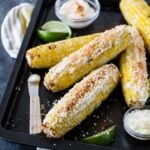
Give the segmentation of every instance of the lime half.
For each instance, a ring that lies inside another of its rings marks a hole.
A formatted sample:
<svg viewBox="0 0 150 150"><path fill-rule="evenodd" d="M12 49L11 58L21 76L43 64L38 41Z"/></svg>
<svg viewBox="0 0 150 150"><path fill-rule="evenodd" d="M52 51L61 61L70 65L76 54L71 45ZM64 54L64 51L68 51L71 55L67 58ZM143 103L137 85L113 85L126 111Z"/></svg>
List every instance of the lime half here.
<svg viewBox="0 0 150 150"><path fill-rule="evenodd" d="M40 29L37 31L39 39L40 39L44 42L51 42L61 40L68 38L70 38L72 33L70 28L65 24L59 21L49 21L45 23L44 23L41 28L42 29Z"/></svg>
<svg viewBox="0 0 150 150"><path fill-rule="evenodd" d="M38 36L43 42L48 43L46 42L51 42L66 39L64 38L68 37L69 33L61 32L52 32L41 30L36 31L38 32Z"/></svg>
<svg viewBox="0 0 150 150"><path fill-rule="evenodd" d="M102 131L94 135L87 137L83 139L83 142L90 144L105 145L106 146L112 143L115 137L116 133L116 126L113 126L104 131Z"/></svg>
<svg viewBox="0 0 150 150"><path fill-rule="evenodd" d="M46 22L46 23L42 25L41 29L51 32L61 32L68 33L68 37L72 37L71 36L72 33L70 28L68 28L70 27L65 24L59 21L50 21Z"/></svg>

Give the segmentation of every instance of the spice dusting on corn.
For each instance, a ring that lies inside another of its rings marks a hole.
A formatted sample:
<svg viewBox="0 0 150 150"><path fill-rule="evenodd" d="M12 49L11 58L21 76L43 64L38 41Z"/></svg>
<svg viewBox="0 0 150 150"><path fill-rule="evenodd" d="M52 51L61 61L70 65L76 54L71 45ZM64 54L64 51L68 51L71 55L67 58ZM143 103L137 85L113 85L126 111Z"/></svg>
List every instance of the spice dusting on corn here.
<svg viewBox="0 0 150 150"><path fill-rule="evenodd" d="M44 82L45 87L49 90L56 92L63 90L69 87L79 80L84 76L91 72L93 70L105 64L109 61L116 57L118 55L125 49L129 46L131 39L126 25L121 25L116 27L101 33L101 36L96 38L83 47L82 48L66 57L60 62L49 70L49 72L45 75ZM90 62L89 60L90 57Z"/></svg>
<svg viewBox="0 0 150 150"><path fill-rule="evenodd" d="M75 85L64 97L60 99L56 105L49 111L45 118L43 122L43 130L45 134L49 137L52 137L57 138L61 137L67 132L73 128L77 125L88 116L99 106L100 106L103 101L107 99L107 98L115 87L116 87L119 81L119 77L120 77L119 71L116 66L112 64L108 64L92 72L87 76L80 82L76 84Z"/></svg>

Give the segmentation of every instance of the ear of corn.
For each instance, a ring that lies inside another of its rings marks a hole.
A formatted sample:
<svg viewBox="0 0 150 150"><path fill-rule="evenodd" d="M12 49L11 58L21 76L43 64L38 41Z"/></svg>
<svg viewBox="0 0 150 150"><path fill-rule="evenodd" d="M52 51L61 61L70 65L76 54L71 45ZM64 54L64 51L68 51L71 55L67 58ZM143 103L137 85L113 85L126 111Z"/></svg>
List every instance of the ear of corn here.
<svg viewBox="0 0 150 150"><path fill-rule="evenodd" d="M93 34L85 36L78 37L65 40L51 43L43 45L42 45L29 49L26 54L26 58L28 63L31 68L49 68L54 65L55 65L65 57L77 50L95 38L100 36L100 33L96 33L98 34Z"/></svg>
<svg viewBox="0 0 150 150"><path fill-rule="evenodd" d="M143 0L121 0L120 4L120 8L123 15L126 21L131 25L132 25L139 31L143 38L147 47L149 50L150 53L150 8L148 4Z"/></svg>
<svg viewBox="0 0 150 150"><path fill-rule="evenodd" d="M103 101L107 99L107 98L116 86L118 84L120 75L118 68L114 65L112 64L108 64L110 65L105 65L102 67L92 72L81 81L79 83L75 84L73 88L62 98L59 100L57 104L53 106L53 107L48 113L45 118L43 122L43 130L45 134L49 137L59 138L61 137L67 132L79 124L91 114L96 108L100 106Z"/></svg>
<svg viewBox="0 0 150 150"><path fill-rule="evenodd" d="M125 98L125 100L128 106L135 106L144 105L147 99L149 94L148 93L149 88L148 81L148 75L146 63L146 56L145 52L144 43L142 39L137 30L131 27L128 27L131 34L132 40L133 43L131 44L129 48L122 53L120 61L120 69L122 77L121 78L122 86L123 90L123 94Z"/></svg>
<svg viewBox="0 0 150 150"><path fill-rule="evenodd" d="M65 89L72 85L76 82L78 81L84 76L89 73L94 69L101 66L117 56L117 55L129 46L131 39L130 40L130 35L125 25L120 25L110 30L106 31L103 33L101 33L101 36L96 38L92 41L83 47L79 50L73 53L67 57L63 59L60 63L50 69L48 73L46 75L44 80L44 84L47 88L48 89L53 91L54 92L60 91Z"/></svg>
<svg viewBox="0 0 150 150"><path fill-rule="evenodd" d="M148 94L149 92L149 98L150 96L150 78L148 78L149 85L149 89Z"/></svg>

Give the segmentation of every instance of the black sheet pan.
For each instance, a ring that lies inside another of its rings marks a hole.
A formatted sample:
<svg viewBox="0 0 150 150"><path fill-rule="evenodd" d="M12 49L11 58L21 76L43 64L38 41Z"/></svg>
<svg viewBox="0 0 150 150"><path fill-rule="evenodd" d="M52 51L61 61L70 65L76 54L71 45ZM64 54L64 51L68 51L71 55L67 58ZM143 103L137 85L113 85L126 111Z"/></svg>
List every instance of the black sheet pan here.
<svg viewBox="0 0 150 150"><path fill-rule="evenodd" d="M111 149L142 150L150 150L150 145L149 141L140 141L133 138L128 135L124 130L122 121L123 115L127 108L123 98L120 85L118 86L105 103L100 106L97 110L78 126L64 136L64 138L57 140L51 139L47 139L43 134L35 135L29 135L29 98L27 86L27 80L30 74L35 73L40 74L43 80L44 75L49 69L33 70L29 68L25 59L25 53L27 49L41 44L36 35L36 30L45 22L49 20L58 20L54 13L54 0L39 0L36 5L32 17L32 19L23 42L19 55L17 59L2 102L0 108L0 136L7 140L15 142L48 148L56 149L61 150L73 150L77 149L82 150L100 150ZM124 24L125 22L118 8L119 0L101 0L101 10L99 18L91 25L86 28L78 30L72 30L73 36L84 35L92 33L100 32L115 26L119 24ZM107 147L92 145L84 144L80 141L84 135L89 135L93 134L102 129L103 126L107 127L107 126L113 124L117 124L117 134L115 140L113 144ZM52 106L53 101L59 98L65 94L67 90L62 92L57 93L53 93L46 90L41 81L40 86L40 93L41 105L43 113L47 113ZM118 64L117 60L113 60L114 63ZM148 57L148 61L150 60Z"/></svg>

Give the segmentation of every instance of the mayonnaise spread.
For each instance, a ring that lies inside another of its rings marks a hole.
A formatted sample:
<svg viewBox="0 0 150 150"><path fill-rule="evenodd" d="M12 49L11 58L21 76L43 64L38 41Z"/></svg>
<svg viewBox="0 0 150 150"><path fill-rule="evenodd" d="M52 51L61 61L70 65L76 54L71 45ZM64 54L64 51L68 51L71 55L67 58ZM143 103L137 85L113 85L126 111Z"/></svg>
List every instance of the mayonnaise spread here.
<svg viewBox="0 0 150 150"><path fill-rule="evenodd" d="M73 19L81 19L88 18L94 15L95 11L88 3L89 2L87 2L83 0L70 0L66 2L60 7L59 12L60 14L65 16L66 17Z"/></svg>

